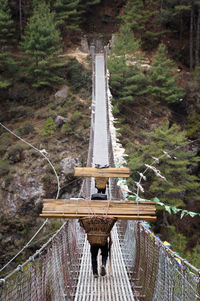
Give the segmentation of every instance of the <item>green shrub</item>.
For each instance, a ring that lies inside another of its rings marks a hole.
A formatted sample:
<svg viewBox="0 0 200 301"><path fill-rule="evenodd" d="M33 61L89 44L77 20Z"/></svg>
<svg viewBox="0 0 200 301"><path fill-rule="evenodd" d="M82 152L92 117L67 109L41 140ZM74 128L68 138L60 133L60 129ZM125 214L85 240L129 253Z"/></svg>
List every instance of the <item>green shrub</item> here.
<svg viewBox="0 0 200 301"><path fill-rule="evenodd" d="M70 94L67 98L66 102L65 103L65 107L69 108L68 107L68 106L74 104L76 101L77 100L75 96Z"/></svg>
<svg viewBox="0 0 200 301"><path fill-rule="evenodd" d="M8 133L3 133L0 137L0 156L3 156L6 152L8 148L11 144L11 135Z"/></svg>
<svg viewBox="0 0 200 301"><path fill-rule="evenodd" d="M56 219L52 219L50 222L50 228L52 232L57 230L61 227L63 223L60 221Z"/></svg>
<svg viewBox="0 0 200 301"><path fill-rule="evenodd" d="M55 98L57 97L53 98L51 104L50 103L50 108L53 110L55 110L59 107L63 107L66 103L66 98L61 98L63 97ZM68 99L68 96L67 97Z"/></svg>
<svg viewBox="0 0 200 301"><path fill-rule="evenodd" d="M56 125L52 118L53 117L49 117L45 122L45 123L42 129L39 134L41 136L53 135L55 131L56 127Z"/></svg>
<svg viewBox="0 0 200 301"><path fill-rule="evenodd" d="M33 157L33 158L37 158L41 157L40 153L35 150L31 148L29 151L29 155ZM38 145L38 147L36 146L38 149L39 147Z"/></svg>
<svg viewBox="0 0 200 301"><path fill-rule="evenodd" d="M14 123L16 119L17 118L33 118L34 116L34 114L32 108L28 107L20 106L13 106L13 108L9 111L9 115L10 119L12 119Z"/></svg>
<svg viewBox="0 0 200 301"><path fill-rule="evenodd" d="M196 245L193 249L191 253L189 252L186 253L186 257L189 262L195 266L195 267L200 268L199 257L200 259L200 241L198 241Z"/></svg>
<svg viewBox="0 0 200 301"><path fill-rule="evenodd" d="M7 150L7 146L5 145L0 145L0 156L3 156L5 154Z"/></svg>
<svg viewBox="0 0 200 301"><path fill-rule="evenodd" d="M68 64L67 65L67 78L70 84L73 88L73 90L79 92L81 88L88 90L91 92L92 83L91 80L91 72L84 68L82 64L80 64L76 58L72 58L74 59L70 59Z"/></svg>
<svg viewBox="0 0 200 301"><path fill-rule="evenodd" d="M58 111L58 114L64 117L67 117L67 110L61 107L60 107Z"/></svg>
<svg viewBox="0 0 200 301"><path fill-rule="evenodd" d="M114 103L113 105L112 112L115 117L119 112L120 114L120 111L117 103Z"/></svg>
<svg viewBox="0 0 200 301"><path fill-rule="evenodd" d="M73 134L73 131L70 124L69 123L65 123L65 125L64 123L61 129L61 132L64 134Z"/></svg>
<svg viewBox="0 0 200 301"><path fill-rule="evenodd" d="M35 133L35 129L33 125L31 124L33 123L27 122L25 124L21 126L18 130L19 135L24 135L33 134Z"/></svg>
<svg viewBox="0 0 200 301"><path fill-rule="evenodd" d="M0 160L0 175L1 177L7 175L9 173L10 167L8 161Z"/></svg>
<svg viewBox="0 0 200 301"><path fill-rule="evenodd" d="M12 146L8 148L8 158L11 163L16 163L21 161L22 160L22 156L23 152L26 147L25 145L21 143L16 143L18 144L12 145Z"/></svg>
<svg viewBox="0 0 200 301"><path fill-rule="evenodd" d="M20 83L18 82L12 86L9 90L9 98L10 100L19 102L22 101L28 102L29 98L32 93L32 89L30 89L28 85L24 83Z"/></svg>
<svg viewBox="0 0 200 301"><path fill-rule="evenodd" d="M56 111L55 110L51 110L51 108L48 113L48 117L52 117L50 118L55 119L57 115Z"/></svg>
<svg viewBox="0 0 200 301"><path fill-rule="evenodd" d="M41 180L43 183L44 184L46 185L47 184L51 185L50 184L55 181L55 177L54 174L47 173L44 177L43 176Z"/></svg>
<svg viewBox="0 0 200 301"><path fill-rule="evenodd" d="M45 111L45 112L38 111L35 116L38 120L45 119L47 119L49 117L49 113Z"/></svg>
<svg viewBox="0 0 200 301"><path fill-rule="evenodd" d="M75 112L74 110L72 117L71 116L71 121L74 123L80 120L82 116L82 113L81 112L76 110Z"/></svg>
<svg viewBox="0 0 200 301"><path fill-rule="evenodd" d="M11 135L10 134L6 132L6 133L1 134L0 137L0 144L3 145L7 146L11 145Z"/></svg>
<svg viewBox="0 0 200 301"><path fill-rule="evenodd" d="M49 101L49 96L48 98L49 91L48 91L44 89L39 91L31 86L30 86L24 82L22 83L21 84L18 80L11 88L9 88L8 96L9 100L14 101L18 103L23 103L27 105L33 106L37 108L39 108L45 106ZM25 77L24 79L20 79L25 81L26 79Z"/></svg>
<svg viewBox="0 0 200 301"><path fill-rule="evenodd" d="M9 174L7 174L7 176L6 174L4 178L5 184L5 188L6 188L10 185L12 180L13 180L13 176Z"/></svg>
<svg viewBox="0 0 200 301"><path fill-rule="evenodd" d="M62 169L61 165L58 163L57 162L54 166L57 173L61 173L60 172Z"/></svg>

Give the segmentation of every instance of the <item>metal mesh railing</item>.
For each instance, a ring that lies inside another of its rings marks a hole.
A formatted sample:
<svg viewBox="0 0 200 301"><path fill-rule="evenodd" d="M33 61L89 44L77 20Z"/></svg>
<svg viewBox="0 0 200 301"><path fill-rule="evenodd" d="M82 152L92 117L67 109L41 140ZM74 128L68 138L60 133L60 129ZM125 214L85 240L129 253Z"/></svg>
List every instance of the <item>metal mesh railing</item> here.
<svg viewBox="0 0 200 301"><path fill-rule="evenodd" d="M136 300L155 301L161 300L166 301L187 301L192 300L196 301L200 300L200 282L199 271L165 246L163 244L153 233L140 222L128 221L129 222L120 221L118 224L118 232L120 236L121 247L123 256L131 284Z"/></svg>
<svg viewBox="0 0 200 301"><path fill-rule="evenodd" d="M73 300L76 288L76 284L78 279L78 273L82 252L84 236L77 221L75 220L70 220L65 223L53 238L22 265L21 265L3 280L1 281L0 294L0 301L17 301L21 300L26 301L38 301L49 300L60 301Z"/></svg>

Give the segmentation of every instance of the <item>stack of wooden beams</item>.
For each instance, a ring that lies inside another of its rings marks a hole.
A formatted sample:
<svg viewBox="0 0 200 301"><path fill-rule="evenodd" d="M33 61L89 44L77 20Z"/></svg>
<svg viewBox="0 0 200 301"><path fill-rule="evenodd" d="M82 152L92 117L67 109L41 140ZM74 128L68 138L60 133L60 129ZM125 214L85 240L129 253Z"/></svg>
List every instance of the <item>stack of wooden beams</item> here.
<svg viewBox="0 0 200 301"><path fill-rule="evenodd" d="M130 169L128 168L96 168L84 167L86 168L81 167L79 168L74 168L74 176L81 177L94 177L101 178L99 177L106 178L104 177L109 178L128 178L130 175Z"/></svg>
<svg viewBox="0 0 200 301"><path fill-rule="evenodd" d="M43 207L42 214L39 216L46 218L79 218L93 215L97 215L101 216L105 215L116 218L120 219L133 220L139 220L156 221L156 206L155 202L147 201L142 201L138 202L132 201L121 201L111 200L107 201L97 200L75 199L71 200L58 199L60 200L50 199L44 199L43 202Z"/></svg>

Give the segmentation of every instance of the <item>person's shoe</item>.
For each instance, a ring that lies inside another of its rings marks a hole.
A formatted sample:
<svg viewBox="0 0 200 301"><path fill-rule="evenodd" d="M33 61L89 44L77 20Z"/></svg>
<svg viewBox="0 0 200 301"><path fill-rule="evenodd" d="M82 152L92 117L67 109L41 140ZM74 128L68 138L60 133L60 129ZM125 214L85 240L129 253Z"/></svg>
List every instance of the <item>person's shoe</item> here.
<svg viewBox="0 0 200 301"><path fill-rule="evenodd" d="M105 276L106 274L106 270L104 265L102 265L101 268L101 273L100 271L101 276Z"/></svg>
<svg viewBox="0 0 200 301"><path fill-rule="evenodd" d="M94 274L94 278L98 278L98 274Z"/></svg>

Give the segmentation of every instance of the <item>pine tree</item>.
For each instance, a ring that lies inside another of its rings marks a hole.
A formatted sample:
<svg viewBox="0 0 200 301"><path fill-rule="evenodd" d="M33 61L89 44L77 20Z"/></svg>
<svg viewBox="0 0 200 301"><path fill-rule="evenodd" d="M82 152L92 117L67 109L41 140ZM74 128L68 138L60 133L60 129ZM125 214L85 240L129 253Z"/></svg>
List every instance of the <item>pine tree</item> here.
<svg viewBox="0 0 200 301"><path fill-rule="evenodd" d="M165 203L170 205L183 206L190 201L195 201L199 200L199 188L198 177L192 174L192 171L200 159L195 152L190 152L185 146L189 142L186 136L185 132L181 131L179 126L175 125L169 127L169 121L165 121L152 131L148 133L146 132L142 132L144 145L136 145L134 152L129 155L128 159L128 163L132 171L131 180L138 181L138 172L143 172L146 168L144 164L153 165L160 173L160 174L166 178L165 180L158 176L150 169L146 173L148 181L147 183L143 182L144 186L146 185L145 192L145 197L150 198L157 197ZM159 163L155 163L154 158L160 158Z"/></svg>
<svg viewBox="0 0 200 301"><path fill-rule="evenodd" d="M10 9L8 5L8 0L0 0L0 41L1 47L7 45L9 40L13 37L14 31L13 25L13 21L11 18L11 14Z"/></svg>
<svg viewBox="0 0 200 301"><path fill-rule="evenodd" d="M4 89L9 87L12 83L13 79L13 75L16 71L16 67L17 67L15 60L10 56L10 52L8 51L3 51L5 52L0 52L0 89Z"/></svg>
<svg viewBox="0 0 200 301"><path fill-rule="evenodd" d="M131 30L129 25L126 24L121 27L119 36L116 39L114 44L112 48L112 54L108 62L108 66L110 73L110 81L111 91L113 96L115 100L118 104L126 102L134 103L139 102L146 100L146 79L143 70L141 66L141 56L138 52L140 46L140 42L134 38L133 32Z"/></svg>
<svg viewBox="0 0 200 301"><path fill-rule="evenodd" d="M23 38L23 42L21 44L23 50L27 57L27 61L22 62L26 64L25 69L28 79L30 79L34 87L51 86L57 83L62 82L62 78L56 74L56 69L61 63L57 56L61 50L60 44L59 44L61 40L60 35L55 22L54 13L51 13L48 6L43 2L36 8L35 8L33 16L31 17L27 26L25 30L25 34Z"/></svg>
<svg viewBox="0 0 200 301"><path fill-rule="evenodd" d="M9 47L9 42L13 36L14 32L13 23L11 16L10 9L8 5L8 0L0 0L0 48L1 46L0 53L0 88L6 88L11 85L11 80L10 78L13 71L15 71L16 63L15 65L14 59L10 56Z"/></svg>
<svg viewBox="0 0 200 301"><path fill-rule="evenodd" d="M171 60L167 58L167 52L166 48L164 44L160 44L151 67L148 73L148 78L149 82L148 89L153 101L160 103L174 103L179 102L179 99L183 97L183 93L182 89L178 87L176 79L178 77L173 73L175 70L173 64Z"/></svg>
<svg viewBox="0 0 200 301"><path fill-rule="evenodd" d="M161 30L160 22L159 18L160 12L160 7L159 5L160 1L146 0L128 0L125 6L123 16L121 17L124 22L130 25L136 35L141 38L142 45L149 49L156 43L157 45L161 35L163 34L163 30Z"/></svg>
<svg viewBox="0 0 200 301"><path fill-rule="evenodd" d="M93 6L101 2L101 0L80 0L79 9L81 12L81 14L87 13L92 7Z"/></svg>
<svg viewBox="0 0 200 301"><path fill-rule="evenodd" d="M60 29L64 32L66 28L69 31L80 31L80 27L81 25L84 21L84 14L88 12L92 6L98 4L102 0L56 0L56 1L53 6L56 12L56 17L57 23Z"/></svg>
<svg viewBox="0 0 200 301"><path fill-rule="evenodd" d="M75 31L80 30L79 23L80 25L80 12L78 9L80 0L57 0L54 5L54 6L56 13L56 20L59 27L63 30L65 30L66 29Z"/></svg>
<svg viewBox="0 0 200 301"><path fill-rule="evenodd" d="M187 120L186 124L187 134L190 139L195 140L193 139L198 139L200 136L200 129L199 125L200 115L200 105L199 101L200 93L200 66L197 66L187 82L185 86L186 95L185 98L187 101L187 106L186 104L187 112Z"/></svg>
<svg viewBox="0 0 200 301"><path fill-rule="evenodd" d="M134 56L138 50L140 46L140 41L135 39L132 31L130 25L129 25L126 23L120 27L120 31L119 35L116 39L113 46L112 47L112 52L117 56L124 56L124 57L128 54Z"/></svg>
<svg viewBox="0 0 200 301"><path fill-rule="evenodd" d="M125 6L124 10L124 14L122 17L122 18L125 23L130 25L133 30L137 30L144 31L145 29L145 24L148 18L146 14L145 16L144 9L144 1L140 0L128 0L126 5Z"/></svg>

